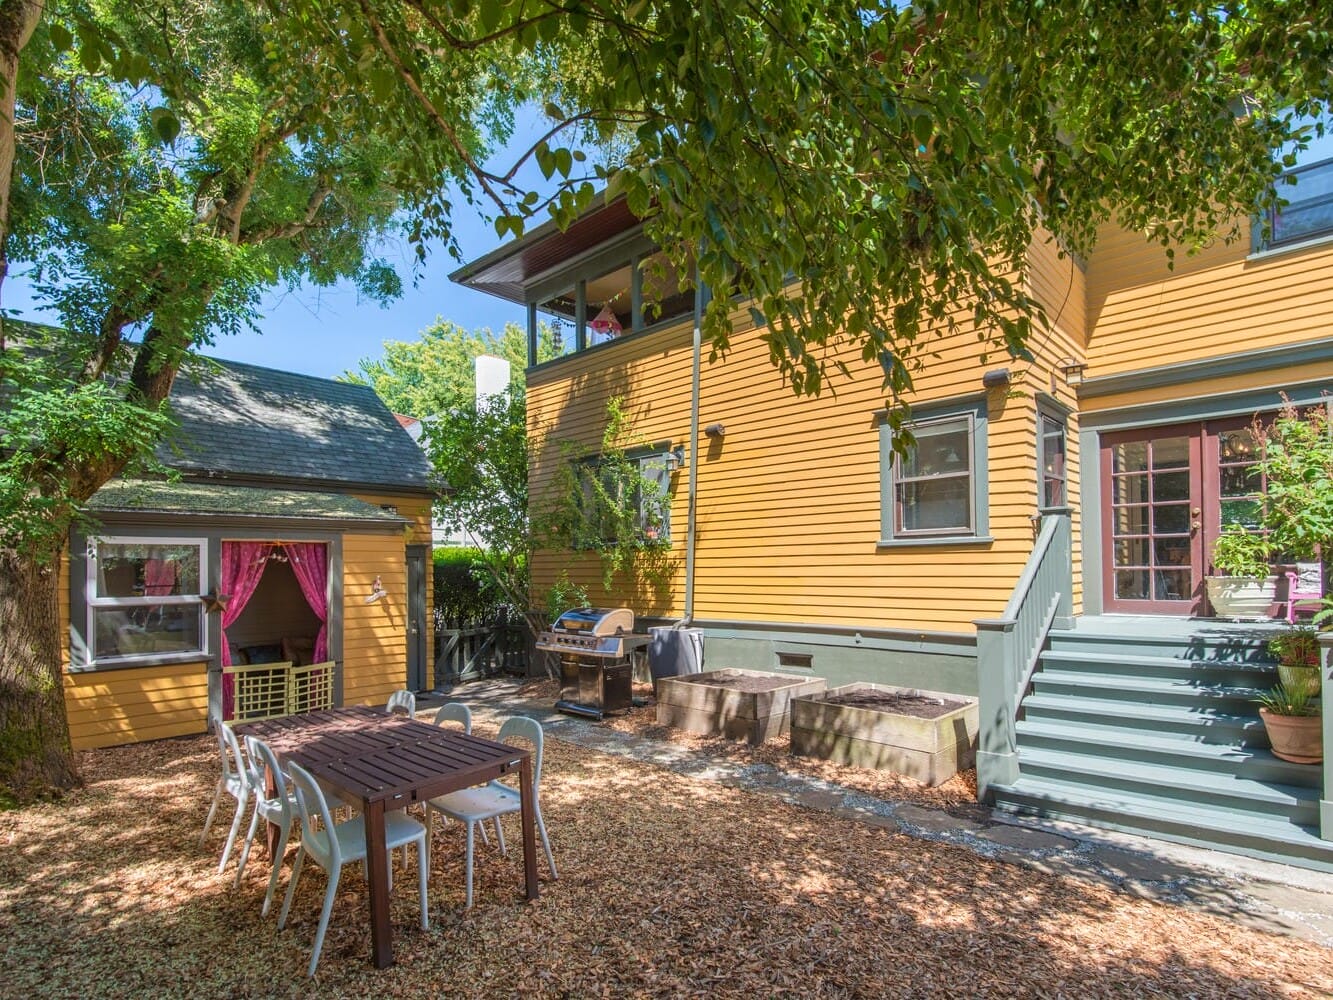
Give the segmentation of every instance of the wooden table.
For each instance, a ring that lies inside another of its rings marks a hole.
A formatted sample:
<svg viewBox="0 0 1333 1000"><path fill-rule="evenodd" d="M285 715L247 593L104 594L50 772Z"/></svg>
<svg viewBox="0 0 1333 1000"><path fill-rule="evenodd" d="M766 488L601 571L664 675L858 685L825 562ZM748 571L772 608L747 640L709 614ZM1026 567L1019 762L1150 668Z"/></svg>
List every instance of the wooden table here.
<svg viewBox="0 0 1333 1000"><path fill-rule="evenodd" d="M364 819L374 965L383 968L393 964L384 819L386 811L400 808L519 771L526 894L529 901L538 898L531 754L526 750L388 713L378 708L358 706L326 710L234 726L238 736L253 735L268 744L282 761L294 761L362 806Z"/></svg>

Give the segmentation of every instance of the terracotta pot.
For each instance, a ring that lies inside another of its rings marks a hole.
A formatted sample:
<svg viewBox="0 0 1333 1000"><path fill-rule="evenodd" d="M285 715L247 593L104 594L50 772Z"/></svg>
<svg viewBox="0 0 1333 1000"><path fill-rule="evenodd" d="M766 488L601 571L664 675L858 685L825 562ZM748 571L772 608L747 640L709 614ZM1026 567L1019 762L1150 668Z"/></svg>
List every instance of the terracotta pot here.
<svg viewBox="0 0 1333 1000"><path fill-rule="evenodd" d="M1276 592L1276 577L1262 578L1211 576L1206 578L1207 596L1217 617L1239 619L1263 619L1269 617Z"/></svg>
<svg viewBox="0 0 1333 1000"><path fill-rule="evenodd" d="M1322 762L1322 719L1318 716L1290 716L1274 714L1266 708L1260 708L1260 714L1270 741L1273 754L1281 759L1302 764L1316 764Z"/></svg>

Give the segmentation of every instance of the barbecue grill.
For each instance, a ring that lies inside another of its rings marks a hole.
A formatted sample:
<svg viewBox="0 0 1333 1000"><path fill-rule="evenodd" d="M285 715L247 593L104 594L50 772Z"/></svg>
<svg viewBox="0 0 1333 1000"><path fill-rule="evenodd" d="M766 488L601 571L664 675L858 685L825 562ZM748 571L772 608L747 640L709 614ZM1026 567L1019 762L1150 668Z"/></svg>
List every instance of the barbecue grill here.
<svg viewBox="0 0 1333 1000"><path fill-rule="evenodd" d="M559 653L561 665L561 696L555 707L562 712L601 719L606 713L629 710L632 702L632 666L629 655L649 644L649 635L634 633L634 612L627 608L582 608L567 611L558 617L549 631L539 634L536 649Z"/></svg>

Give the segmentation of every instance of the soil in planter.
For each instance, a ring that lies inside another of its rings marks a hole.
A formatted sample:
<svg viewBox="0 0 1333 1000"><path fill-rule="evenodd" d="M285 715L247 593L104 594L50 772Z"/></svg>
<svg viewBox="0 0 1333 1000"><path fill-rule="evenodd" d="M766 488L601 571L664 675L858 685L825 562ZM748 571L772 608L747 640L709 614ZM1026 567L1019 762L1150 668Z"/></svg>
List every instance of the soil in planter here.
<svg viewBox="0 0 1333 1000"><path fill-rule="evenodd" d="M923 719L936 719L965 706L964 702L917 695L871 690L864 690L844 693L827 697L821 700L828 704L868 709L895 713Z"/></svg>
<svg viewBox="0 0 1333 1000"><path fill-rule="evenodd" d="M689 675L673 678L679 681L707 686L719 687L744 693L754 693L770 691L791 686L800 682L800 678L782 676L778 677L756 676L738 673L734 674L724 671L718 671L696 675Z"/></svg>

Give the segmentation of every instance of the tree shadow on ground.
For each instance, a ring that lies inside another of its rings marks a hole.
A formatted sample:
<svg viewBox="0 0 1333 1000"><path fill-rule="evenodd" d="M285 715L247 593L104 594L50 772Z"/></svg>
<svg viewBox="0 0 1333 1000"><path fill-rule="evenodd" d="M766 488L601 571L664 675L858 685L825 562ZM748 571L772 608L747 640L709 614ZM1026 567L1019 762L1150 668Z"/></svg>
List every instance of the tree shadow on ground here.
<svg viewBox="0 0 1333 1000"><path fill-rule="evenodd" d="M64 800L11 813L5 851L0 852L0 930L7 944L0 968L7 995L60 996L626 996L1247 996L1328 992L1333 986L1333 953L1086 883L1020 868L724 786L549 740L542 798L561 876L553 883L541 860L542 899L524 904L517 822L509 824L509 857L479 844L474 909L463 911L462 827L437 828L431 884L431 930L415 929L415 878L399 873L392 908L396 966L378 971L370 967L365 882L356 866L346 873L315 982L303 975L326 882L316 870L303 877L286 931L258 914L270 869L257 852L238 890L216 868L231 812L227 805L204 848L198 838L215 780L216 743L202 736L85 754L88 787Z"/></svg>

